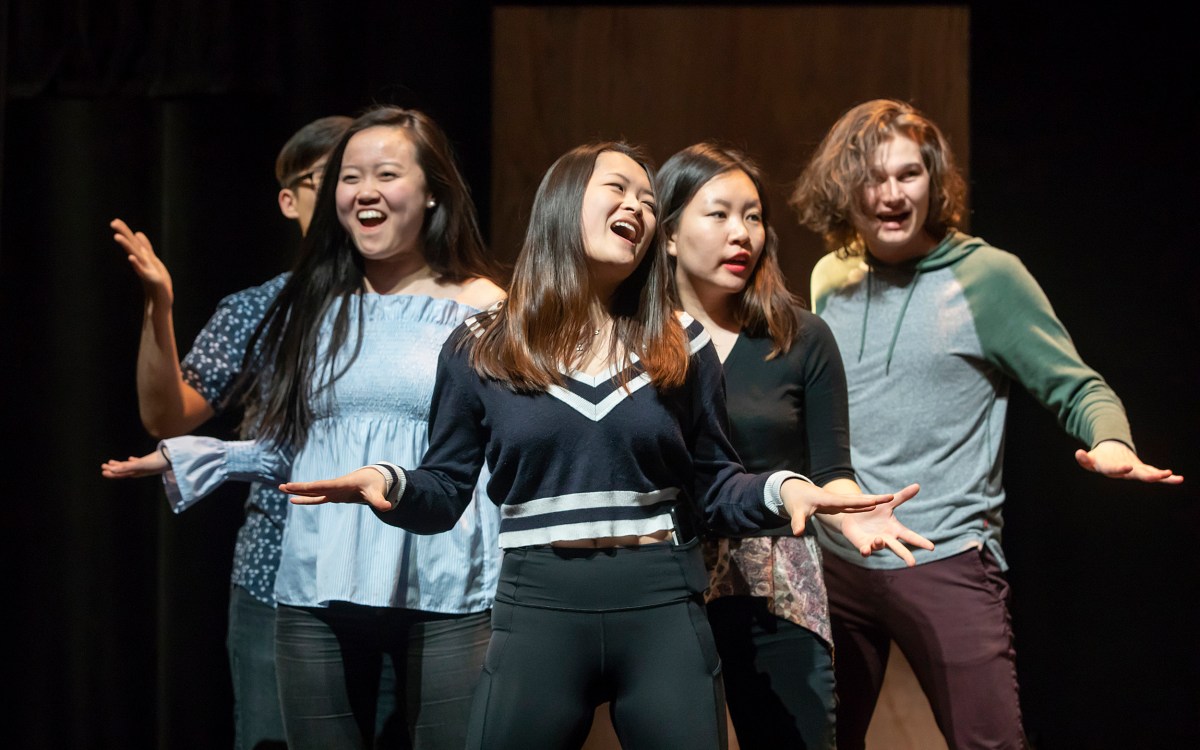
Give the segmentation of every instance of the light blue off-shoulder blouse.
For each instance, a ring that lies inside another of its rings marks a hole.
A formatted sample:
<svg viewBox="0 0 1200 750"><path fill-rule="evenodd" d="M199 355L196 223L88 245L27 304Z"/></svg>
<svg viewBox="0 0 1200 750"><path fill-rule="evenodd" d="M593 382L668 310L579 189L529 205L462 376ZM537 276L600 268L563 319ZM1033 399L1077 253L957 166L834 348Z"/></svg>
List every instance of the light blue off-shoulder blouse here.
<svg viewBox="0 0 1200 750"><path fill-rule="evenodd" d="M222 441L192 436L162 441L173 468L164 478L169 499L180 510L228 480L278 482L332 478L382 459L417 467L428 445L428 416L439 351L450 332L477 310L450 300L420 296L366 294L350 299L350 334L333 372L339 372L354 348L360 304L365 317L361 350L345 374L313 395L314 422L303 447L292 456L252 441ZM288 506L274 595L279 603L296 606L329 606L333 601L445 613L477 613L491 607L500 561L498 510L483 491L488 477L484 471L470 505L452 531L422 536L380 522L366 505ZM332 311L322 324L322 339L328 342L333 318Z"/></svg>

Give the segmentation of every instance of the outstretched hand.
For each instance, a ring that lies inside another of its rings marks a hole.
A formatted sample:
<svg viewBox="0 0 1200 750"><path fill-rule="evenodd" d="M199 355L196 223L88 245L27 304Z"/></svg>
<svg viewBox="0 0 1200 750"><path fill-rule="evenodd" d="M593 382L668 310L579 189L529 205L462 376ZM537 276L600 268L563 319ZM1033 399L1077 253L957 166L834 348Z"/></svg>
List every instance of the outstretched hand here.
<svg viewBox="0 0 1200 750"><path fill-rule="evenodd" d="M895 495L890 502L880 503L868 512L848 514L841 518L840 533L866 557L875 551L888 548L910 567L917 565L915 558L906 545L932 550L935 546L932 542L900 523L894 514L895 508L916 494L917 485L911 485Z"/></svg>
<svg viewBox="0 0 1200 750"><path fill-rule="evenodd" d="M279 489L291 496L289 500L296 505L314 505L328 503L349 503L366 504L379 511L389 511L395 508L385 495L386 481L378 470L369 467L365 467L337 478L305 482L290 482L279 485Z"/></svg>
<svg viewBox="0 0 1200 750"><path fill-rule="evenodd" d="M115 232L114 239L127 254L127 258L143 285L147 296L169 304L173 301L173 289L171 277L166 267L158 257L144 232L133 232L122 219L114 219L109 225Z"/></svg>
<svg viewBox="0 0 1200 750"><path fill-rule="evenodd" d="M781 496L785 507L791 519L791 528L795 535L803 535L807 518L816 513L860 513L870 511L878 505L893 502L897 497L902 502L917 493L919 486L915 484L911 485L896 493L876 495L833 493L802 480L786 480L781 487Z"/></svg>
<svg viewBox="0 0 1200 750"><path fill-rule="evenodd" d="M153 452L140 457L130 457L124 461L111 459L102 464L102 476L111 479L121 479L160 475L164 473L170 468L169 463L159 450Z"/></svg>
<svg viewBox="0 0 1200 750"><path fill-rule="evenodd" d="M1168 469L1160 469L1142 462L1130 447L1116 440L1104 440L1097 444L1091 451L1077 450L1075 454L1076 461L1085 469L1112 478L1121 478L1151 483L1180 484L1184 478Z"/></svg>

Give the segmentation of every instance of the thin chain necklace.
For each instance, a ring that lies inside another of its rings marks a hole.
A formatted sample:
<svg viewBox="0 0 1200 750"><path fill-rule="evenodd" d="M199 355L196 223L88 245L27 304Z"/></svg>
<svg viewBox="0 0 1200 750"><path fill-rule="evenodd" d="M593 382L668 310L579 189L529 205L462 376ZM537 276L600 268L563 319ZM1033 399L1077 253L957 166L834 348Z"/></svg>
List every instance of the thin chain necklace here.
<svg viewBox="0 0 1200 750"><path fill-rule="evenodd" d="M577 344L576 349L577 352L582 352L584 349L584 342L582 341ZM598 336L600 332L600 328L596 328L593 332L593 337Z"/></svg>

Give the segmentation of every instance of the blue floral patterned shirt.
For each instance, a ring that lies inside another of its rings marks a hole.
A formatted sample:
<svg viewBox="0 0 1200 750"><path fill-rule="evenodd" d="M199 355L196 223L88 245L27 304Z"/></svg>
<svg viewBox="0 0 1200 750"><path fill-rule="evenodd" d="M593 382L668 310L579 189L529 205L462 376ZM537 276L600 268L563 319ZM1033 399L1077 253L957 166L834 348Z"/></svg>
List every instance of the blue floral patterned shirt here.
<svg viewBox="0 0 1200 750"><path fill-rule="evenodd" d="M286 272L258 286L245 289L225 297L195 340L191 349L182 361L183 379L204 397L217 413L228 407L233 386L241 372L242 360L252 333L287 280ZM287 496L274 488L252 483L245 504L245 519L236 536L231 581L264 603L274 604L274 585L280 559L281 541L287 510Z"/></svg>

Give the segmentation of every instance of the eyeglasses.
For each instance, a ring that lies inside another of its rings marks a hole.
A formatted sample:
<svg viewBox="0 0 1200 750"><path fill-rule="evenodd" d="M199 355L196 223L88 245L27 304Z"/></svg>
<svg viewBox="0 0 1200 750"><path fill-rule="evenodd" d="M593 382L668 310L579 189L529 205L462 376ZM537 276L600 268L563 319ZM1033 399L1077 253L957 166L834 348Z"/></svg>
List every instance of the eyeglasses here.
<svg viewBox="0 0 1200 750"><path fill-rule="evenodd" d="M314 166L311 170L300 174L295 177L292 184L296 186L304 185L309 187L315 191L319 191L320 186L323 174L326 164L322 163Z"/></svg>

